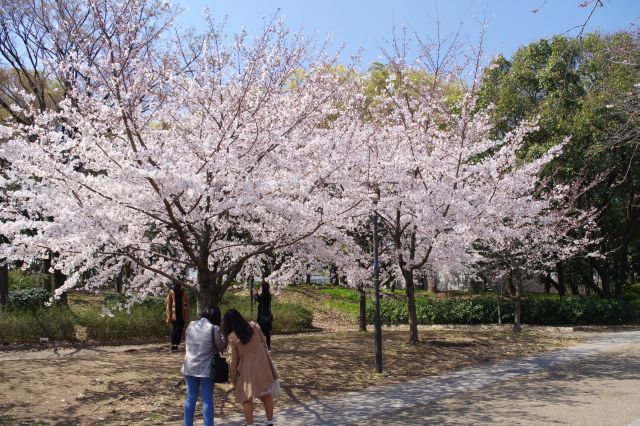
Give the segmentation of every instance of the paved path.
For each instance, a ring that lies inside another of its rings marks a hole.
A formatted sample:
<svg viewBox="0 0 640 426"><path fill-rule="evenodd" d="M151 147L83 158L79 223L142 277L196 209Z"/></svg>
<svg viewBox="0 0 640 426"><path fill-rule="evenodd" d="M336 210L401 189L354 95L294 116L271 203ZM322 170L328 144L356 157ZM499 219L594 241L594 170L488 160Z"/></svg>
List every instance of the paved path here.
<svg viewBox="0 0 640 426"><path fill-rule="evenodd" d="M390 424L528 424L640 425L640 331L598 334L592 341L568 349L525 358L469 368L448 375L424 378L396 385L372 388L365 391L342 394L316 401L306 401L298 406L277 412L274 420L281 425L317 424L330 425ZM216 425L244 424L241 416L228 419L216 419ZM263 413L257 413L254 424L264 424Z"/></svg>

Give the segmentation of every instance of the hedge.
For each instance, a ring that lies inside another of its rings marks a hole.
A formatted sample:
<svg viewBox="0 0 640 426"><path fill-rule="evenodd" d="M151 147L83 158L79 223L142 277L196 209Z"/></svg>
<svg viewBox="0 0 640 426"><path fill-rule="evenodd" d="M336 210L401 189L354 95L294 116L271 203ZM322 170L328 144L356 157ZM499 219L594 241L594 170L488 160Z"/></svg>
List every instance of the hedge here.
<svg viewBox="0 0 640 426"><path fill-rule="evenodd" d="M550 296L532 296L522 297L522 323L536 325L612 325L632 322L640 320L640 310L633 302L624 301L619 303L613 300L586 296L573 296L561 298ZM418 324L488 324L497 323L497 302L495 297L479 296L467 298L443 299L424 297L416 297L416 311ZM381 300L381 319L384 324L408 324L408 313L405 299L386 298ZM514 302L509 299L501 299L501 315L503 323L514 322ZM370 301L367 310L367 320L373 323L373 305Z"/></svg>

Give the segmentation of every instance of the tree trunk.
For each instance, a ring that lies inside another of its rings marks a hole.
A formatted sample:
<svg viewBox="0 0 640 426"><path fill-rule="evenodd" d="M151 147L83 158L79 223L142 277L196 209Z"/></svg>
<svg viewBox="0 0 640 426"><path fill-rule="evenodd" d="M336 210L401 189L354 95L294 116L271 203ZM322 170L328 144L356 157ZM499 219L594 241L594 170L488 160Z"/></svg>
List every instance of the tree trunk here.
<svg viewBox="0 0 640 426"><path fill-rule="evenodd" d="M0 307L4 307L8 304L9 289L8 266L5 262L0 268Z"/></svg>
<svg viewBox="0 0 640 426"><path fill-rule="evenodd" d="M623 242L616 256L615 267L614 271L615 275L614 291L615 297L618 302L622 301L623 292L623 288L627 281L629 268L628 257L628 243L624 241Z"/></svg>
<svg viewBox="0 0 640 426"><path fill-rule="evenodd" d="M512 278L510 276L505 280L504 281L504 289L507 296L513 298L515 295L516 291L513 282Z"/></svg>
<svg viewBox="0 0 640 426"><path fill-rule="evenodd" d="M591 266L587 263L581 261L579 265L578 264L579 271L585 286L585 293L590 294L592 290L594 292L601 297L603 297L604 293L602 289L598 286L594 280L593 275L593 270Z"/></svg>
<svg viewBox="0 0 640 426"><path fill-rule="evenodd" d="M522 282L521 278L516 280L515 286L513 286L513 274L509 274L509 280L511 284L514 288L514 296L515 310L513 330L515 332L522 332L521 321L521 302Z"/></svg>
<svg viewBox="0 0 640 426"><path fill-rule="evenodd" d="M45 282L45 289L49 291L53 295L57 289L61 287L66 281L66 276L62 272L55 268L52 273L50 271L52 268L52 260L56 257L56 253L49 253L49 257L44 259L43 260L43 272L49 274L49 278L48 282ZM63 292L55 303L62 306L68 306L67 297L66 292Z"/></svg>
<svg viewBox="0 0 640 426"><path fill-rule="evenodd" d="M502 325L501 312L501 292L500 288L496 285L496 293L497 313L497 319L498 325Z"/></svg>
<svg viewBox="0 0 640 426"><path fill-rule="evenodd" d="M359 331L367 331L366 324L366 297L365 288L363 284L358 285L359 301Z"/></svg>
<svg viewBox="0 0 640 426"><path fill-rule="evenodd" d="M52 276L52 289L54 292L63 285L66 281L66 277L59 269L54 269ZM62 306L68 306L67 292L65 290L60 296L56 303Z"/></svg>
<svg viewBox="0 0 640 426"><path fill-rule="evenodd" d="M124 272L124 268L122 268L120 272L116 275L114 282L114 289L116 293L122 293L123 284Z"/></svg>
<svg viewBox="0 0 640 426"><path fill-rule="evenodd" d="M557 286L557 290L560 297L564 297L566 295L566 291L565 270L564 265L560 262L559 261L556 265L556 270L558 278Z"/></svg>
<svg viewBox="0 0 640 426"><path fill-rule="evenodd" d="M335 285L335 286L339 285L338 271L336 266L332 264L329 269L329 280L331 285Z"/></svg>
<svg viewBox="0 0 640 426"><path fill-rule="evenodd" d="M437 284L437 280L435 274L436 273L430 272L427 275L427 290L431 292L435 293L438 291Z"/></svg>
<svg viewBox="0 0 640 426"><path fill-rule="evenodd" d="M544 284L545 288L545 292L550 293L550 290L552 287L555 288L559 295L562 297L560 293L560 285L555 281L553 279L549 273L544 273L540 275L540 279ZM549 291L546 291L547 288L549 288Z"/></svg>
<svg viewBox="0 0 640 426"><path fill-rule="evenodd" d="M417 319L415 299L415 292L413 276L413 271L409 271L403 270L402 273L405 283L405 290L407 298L407 303L409 319L410 335L409 343L417 343L419 340L417 325Z"/></svg>
<svg viewBox="0 0 640 426"><path fill-rule="evenodd" d="M594 259L590 259L591 266L595 269L599 276L602 284L602 288L603 296L607 298L611 297L610 275L607 269L607 265L601 265L598 261Z"/></svg>
<svg viewBox="0 0 640 426"><path fill-rule="evenodd" d="M572 295L579 295L579 288L574 276L574 269L576 268L569 267L568 276L568 282L570 290Z"/></svg>
<svg viewBox="0 0 640 426"><path fill-rule="evenodd" d="M0 267L0 308L4 307L8 304L9 290L8 265L6 262L6 259L0 259L0 264L3 264ZM0 235L0 244L5 244L9 241L2 235Z"/></svg>
<svg viewBox="0 0 640 426"><path fill-rule="evenodd" d="M427 277L425 276L420 276L419 281L421 285L422 290L428 290L428 284Z"/></svg>
<svg viewBox="0 0 640 426"><path fill-rule="evenodd" d="M216 278L212 271L204 268L198 270L197 280L198 286L196 293L197 301L197 312L203 312L207 306L219 306L222 296L219 292L219 288L217 285Z"/></svg>
<svg viewBox="0 0 640 426"><path fill-rule="evenodd" d="M253 318L253 309L255 301L254 296L255 298L255 293L254 276L250 275L247 280L247 282L250 292L250 313Z"/></svg>

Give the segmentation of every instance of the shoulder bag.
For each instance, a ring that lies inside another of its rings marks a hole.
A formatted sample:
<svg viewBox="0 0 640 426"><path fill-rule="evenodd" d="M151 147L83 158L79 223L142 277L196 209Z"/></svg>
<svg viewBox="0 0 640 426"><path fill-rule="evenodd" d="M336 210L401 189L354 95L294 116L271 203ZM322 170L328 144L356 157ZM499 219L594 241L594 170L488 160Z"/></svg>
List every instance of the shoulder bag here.
<svg viewBox="0 0 640 426"><path fill-rule="evenodd" d="M229 378L229 366L225 358L221 357L218 349L216 344L215 335L215 328L213 328L212 337L213 347L214 351L212 359L211 371L210 376L214 383L224 383L228 382Z"/></svg>

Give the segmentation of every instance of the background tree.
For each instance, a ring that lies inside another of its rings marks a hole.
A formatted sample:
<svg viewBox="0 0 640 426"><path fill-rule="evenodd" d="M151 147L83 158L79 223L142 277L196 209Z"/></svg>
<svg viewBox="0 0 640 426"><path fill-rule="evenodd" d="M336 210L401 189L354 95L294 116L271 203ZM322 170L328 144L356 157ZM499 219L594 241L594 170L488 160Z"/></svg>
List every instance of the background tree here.
<svg viewBox="0 0 640 426"><path fill-rule="evenodd" d="M95 31L86 19L87 11L82 2L71 0L44 2L28 0L7 0L2 2L2 14L0 14L0 121L8 123L32 124L35 117L27 112L31 110L43 112L57 109L60 101L67 96L72 80L83 77L78 69L57 69L45 66L50 61L61 60L82 50L98 49L92 41ZM64 284L65 276L57 269L50 271L50 280L49 290L53 292ZM43 259L45 266L50 264L49 258L56 253L45 253ZM0 158L3 167L10 167L9 163ZM79 36L75 39L67 36L72 32Z"/></svg>
<svg viewBox="0 0 640 426"><path fill-rule="evenodd" d="M585 210L594 208L599 212L597 221L602 238L597 249L607 255L603 258L567 259L556 266L557 281L546 275L546 280L563 292L565 275L572 274L589 290L608 297L612 288L617 298L621 298L623 286L632 281L633 265L638 263L638 232L639 224L638 195L640 187L637 123L638 71L639 55L637 34L620 32L611 35L588 34L581 38L555 37L550 40L541 40L519 49L511 60L500 57L496 58L484 76L479 99L481 109L493 103L492 120L495 126L494 138L515 127L524 120L537 119L538 129L527 136L522 159L528 162L547 149L570 137L562 155L546 168L544 175L552 178L556 185L576 183L576 206ZM599 287L591 279L595 271L599 279Z"/></svg>

